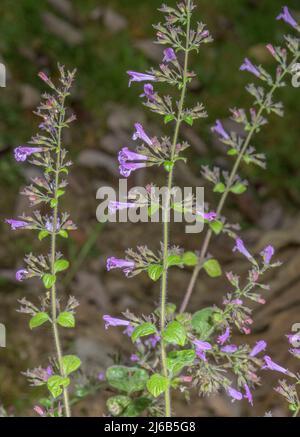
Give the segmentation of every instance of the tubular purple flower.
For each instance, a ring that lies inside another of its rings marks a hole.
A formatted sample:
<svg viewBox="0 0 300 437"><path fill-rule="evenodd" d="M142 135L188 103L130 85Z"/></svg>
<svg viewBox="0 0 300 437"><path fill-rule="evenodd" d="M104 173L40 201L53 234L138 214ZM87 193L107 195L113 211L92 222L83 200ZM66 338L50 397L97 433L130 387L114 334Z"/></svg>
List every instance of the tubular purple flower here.
<svg viewBox="0 0 300 437"><path fill-rule="evenodd" d="M119 259L114 257L111 257L107 259L107 271L111 271L110 270L119 268L123 270L123 272L127 275L134 269L135 265L136 264L132 261L127 260L123 259Z"/></svg>
<svg viewBox="0 0 300 437"><path fill-rule="evenodd" d="M148 157L145 155L140 154L133 152L126 147L122 148L118 155L118 160L121 165L124 164L128 161L143 161L148 160Z"/></svg>
<svg viewBox="0 0 300 437"><path fill-rule="evenodd" d="M150 337L145 341L145 344L152 347L153 348L155 348L156 344L161 340L161 337L158 335L154 335Z"/></svg>
<svg viewBox="0 0 300 437"><path fill-rule="evenodd" d="M201 351L210 350L212 349L212 347L210 343L195 339L191 342L196 346L196 349Z"/></svg>
<svg viewBox="0 0 300 437"><path fill-rule="evenodd" d="M4 221L10 225L12 230L23 229L27 228L29 226L28 222L17 220L11 219L7 219Z"/></svg>
<svg viewBox="0 0 300 437"><path fill-rule="evenodd" d="M17 271L15 276L17 281L22 282L25 278L25 277L28 272L28 271L24 269L21 269Z"/></svg>
<svg viewBox="0 0 300 437"><path fill-rule="evenodd" d="M129 83L129 87L130 87L132 82L136 82L151 81L156 81L156 79L154 75L142 73L137 72L133 71L127 71L127 73L130 77Z"/></svg>
<svg viewBox="0 0 300 437"><path fill-rule="evenodd" d="M155 100L154 97L155 93L154 92L154 88L152 84L145 84L144 87L144 93L141 94L140 97L145 97L152 101Z"/></svg>
<svg viewBox="0 0 300 437"><path fill-rule="evenodd" d="M218 215L214 212L207 212L207 213L200 211L196 211L196 213L200 215L203 219L210 221L210 222L215 220L217 216Z"/></svg>
<svg viewBox="0 0 300 437"><path fill-rule="evenodd" d="M229 339L230 335L230 329L228 326L225 331L222 335L218 336L217 343L221 344L222 345Z"/></svg>
<svg viewBox="0 0 300 437"><path fill-rule="evenodd" d="M240 70L243 71L247 71L253 74L258 77L260 77L260 73L257 67L247 58L245 58L244 63L241 65Z"/></svg>
<svg viewBox="0 0 300 437"><path fill-rule="evenodd" d="M221 352L226 353L235 353L238 349L238 347L236 345L232 344L233 345L228 345L224 346L221 348Z"/></svg>
<svg viewBox="0 0 300 437"><path fill-rule="evenodd" d="M116 318L112 317L109 315L105 315L104 314L103 319L105 323L105 329L107 329L111 326L115 327L118 326L127 326L131 323L129 321Z"/></svg>
<svg viewBox="0 0 300 437"><path fill-rule="evenodd" d="M299 26L297 22L291 15L287 6L284 6L283 9L282 13L279 14L276 18L277 20L281 20L281 19L292 26L294 28L298 28Z"/></svg>
<svg viewBox="0 0 300 437"><path fill-rule="evenodd" d="M273 57L276 57L276 52L272 44L267 44L266 47L270 53Z"/></svg>
<svg viewBox="0 0 300 437"><path fill-rule="evenodd" d="M46 412L41 406L37 405L33 407L33 409L38 415L42 417L46 416Z"/></svg>
<svg viewBox="0 0 300 437"><path fill-rule="evenodd" d="M253 260L253 258L252 256L245 247L244 242L239 238L237 239L236 240L236 245L234 246L233 251L234 252L238 251L239 252L243 255L250 260Z"/></svg>
<svg viewBox="0 0 300 437"><path fill-rule="evenodd" d="M251 405L252 407L253 405L253 397L249 387L246 383L244 386L245 392L244 398L246 398Z"/></svg>
<svg viewBox="0 0 300 437"><path fill-rule="evenodd" d="M164 62L168 63L177 59L175 52L173 49L174 48L168 48L164 50L164 55L163 62Z"/></svg>
<svg viewBox="0 0 300 437"><path fill-rule="evenodd" d="M133 208L136 208L137 206L137 205L133 203L123 202L114 201L110 201L108 205L108 207L109 213L113 214L117 212L115 211L121 210Z"/></svg>
<svg viewBox="0 0 300 437"><path fill-rule="evenodd" d="M53 218L49 219L48 219L45 224L45 228L50 232L53 232ZM56 232L60 230L61 225L59 217L57 217L56 228Z"/></svg>
<svg viewBox="0 0 300 437"><path fill-rule="evenodd" d="M275 252L274 247L270 245L266 247L260 254L263 258L265 264L268 265L269 265L272 258Z"/></svg>
<svg viewBox="0 0 300 437"><path fill-rule="evenodd" d="M300 342L300 334L295 334L297 333L293 334L287 335L288 340L291 345L295 345L293 344Z"/></svg>
<svg viewBox="0 0 300 437"><path fill-rule="evenodd" d="M14 151L15 160L19 162L23 162L26 161L27 157L35 153L39 153L43 151L43 148L27 147L18 146Z"/></svg>
<svg viewBox="0 0 300 437"><path fill-rule="evenodd" d="M237 400L242 400L243 398L243 397L242 393L231 387L230 386L227 390L227 394L232 398L232 401Z"/></svg>
<svg viewBox="0 0 300 437"><path fill-rule="evenodd" d="M131 337L132 334L135 328L131 325L128 325L124 331L123 330L123 334L128 335L126 336ZM135 343L137 344L139 340Z"/></svg>
<svg viewBox="0 0 300 437"><path fill-rule="evenodd" d="M131 172L136 170L139 169L147 167L145 163L123 163L119 166L120 174L125 177L127 177L126 178L130 176Z"/></svg>
<svg viewBox="0 0 300 437"><path fill-rule="evenodd" d="M149 145L151 146L153 144L151 140L147 134L145 132L143 127L140 123L136 123L135 126L135 131L132 138L134 140L140 139L145 142Z"/></svg>
<svg viewBox="0 0 300 437"><path fill-rule="evenodd" d="M197 357L198 357L203 361L207 361L207 360L205 352L199 349L196 349L196 353Z"/></svg>
<svg viewBox="0 0 300 437"><path fill-rule="evenodd" d="M130 358L131 361L134 362L138 362L139 361L139 357L135 354L132 354Z"/></svg>
<svg viewBox="0 0 300 437"><path fill-rule="evenodd" d="M228 140L230 139L230 137L228 133L225 130L220 120L216 120L216 124L211 129L211 131L216 133L220 135L223 139Z"/></svg>
<svg viewBox="0 0 300 437"><path fill-rule="evenodd" d="M251 356L249 357L254 357L260 353L261 352L265 350L267 346L267 343L263 340L259 341L258 341L251 351L249 355Z"/></svg>
<svg viewBox="0 0 300 437"><path fill-rule="evenodd" d="M290 351L289 352L293 355L298 358L300 358L300 348L292 348L288 350Z"/></svg>
<svg viewBox="0 0 300 437"><path fill-rule="evenodd" d="M265 365L261 368L263 369L267 369L277 371L284 374L288 374L289 373L288 369L286 369L282 367L274 362L272 360L270 356L264 356Z"/></svg>

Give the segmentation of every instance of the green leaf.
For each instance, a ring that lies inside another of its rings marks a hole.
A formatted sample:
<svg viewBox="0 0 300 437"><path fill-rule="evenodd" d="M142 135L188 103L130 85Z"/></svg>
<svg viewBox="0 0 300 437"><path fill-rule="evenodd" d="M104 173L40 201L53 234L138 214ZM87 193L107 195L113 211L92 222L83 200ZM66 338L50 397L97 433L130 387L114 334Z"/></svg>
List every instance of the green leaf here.
<svg viewBox="0 0 300 437"><path fill-rule="evenodd" d="M65 230L61 229L58 234L60 236L63 238L68 238L68 232Z"/></svg>
<svg viewBox="0 0 300 437"><path fill-rule="evenodd" d="M236 156L238 153L237 149L233 148L232 148L228 150L227 154L230 156Z"/></svg>
<svg viewBox="0 0 300 437"><path fill-rule="evenodd" d="M192 328L196 331L201 340L205 340L210 332L212 327L210 323L209 323L214 311L211 307L208 307L196 312L192 317L191 324L192 324Z"/></svg>
<svg viewBox="0 0 300 437"><path fill-rule="evenodd" d="M140 417L143 412L151 405L152 401L148 398L144 397L139 397L141 398L134 399L126 408L121 415L121 417Z"/></svg>
<svg viewBox="0 0 300 437"><path fill-rule="evenodd" d="M164 123L167 124L175 119L175 116L172 114L167 114L164 118Z"/></svg>
<svg viewBox="0 0 300 437"><path fill-rule="evenodd" d="M159 210L160 206L161 205L151 202L150 206L148 208L148 215L151 217Z"/></svg>
<svg viewBox="0 0 300 437"><path fill-rule="evenodd" d="M69 263L68 261L64 259L59 259L61 260L57 260L54 265L54 269L55 273L63 271L69 268Z"/></svg>
<svg viewBox="0 0 300 437"><path fill-rule="evenodd" d="M66 378L61 377L63 376L57 375L52 375L47 381L47 386L50 392L54 398L56 398L62 394L63 390L63 388L68 386L70 383L70 379L66 377Z"/></svg>
<svg viewBox="0 0 300 437"><path fill-rule="evenodd" d="M247 190L247 186L245 186L245 185L241 183L239 183L235 184L235 185L231 187L230 191L235 194L242 194Z"/></svg>
<svg viewBox="0 0 300 437"><path fill-rule="evenodd" d="M209 276L213 278L218 277L222 275L222 272L221 267L219 263L216 259L208 259L203 265L203 267Z"/></svg>
<svg viewBox="0 0 300 437"><path fill-rule="evenodd" d="M169 255L167 259L167 261L168 267L181 265L182 263L182 258L178 255Z"/></svg>
<svg viewBox="0 0 300 437"><path fill-rule="evenodd" d="M38 237L40 241L41 241L49 235L50 235L48 231L47 230L43 230L39 232Z"/></svg>
<svg viewBox="0 0 300 437"><path fill-rule="evenodd" d="M65 191L60 189L59 189L56 194L57 195L57 199L58 198L65 194Z"/></svg>
<svg viewBox="0 0 300 437"><path fill-rule="evenodd" d="M156 281L160 278L163 272L163 266L158 264L153 264L148 267L148 274L151 280Z"/></svg>
<svg viewBox="0 0 300 437"><path fill-rule="evenodd" d="M75 326L75 318L72 312L61 312L58 317L57 319L57 323L61 326L67 328L74 328Z"/></svg>
<svg viewBox="0 0 300 437"><path fill-rule="evenodd" d="M51 199L50 203L50 207L52 208L56 207L58 203L57 199Z"/></svg>
<svg viewBox="0 0 300 437"><path fill-rule="evenodd" d="M213 190L213 192L218 193L224 193L224 192L226 188L225 184L221 182L220 182L216 184Z"/></svg>
<svg viewBox="0 0 300 437"><path fill-rule="evenodd" d="M121 416L121 415L126 408L131 402L131 398L127 396L122 395L118 395L109 398L106 403L109 412L115 417Z"/></svg>
<svg viewBox="0 0 300 437"><path fill-rule="evenodd" d="M214 221L209 223L209 226L213 232L217 235L219 235L223 229L224 226L222 222L218 220L216 220Z"/></svg>
<svg viewBox="0 0 300 437"><path fill-rule="evenodd" d="M174 166L174 163L170 161L164 161L164 167L167 172L170 172Z"/></svg>
<svg viewBox="0 0 300 437"><path fill-rule="evenodd" d="M64 371L65 374L68 375L76 371L81 365L81 361L77 356L73 355L67 355L62 358L62 363Z"/></svg>
<svg viewBox="0 0 300 437"><path fill-rule="evenodd" d="M174 375L180 372L185 366L189 366L192 365L195 359L196 355L194 350L192 349L188 349L190 350L174 351L170 352L167 357L167 366L169 371Z"/></svg>
<svg viewBox="0 0 300 437"><path fill-rule="evenodd" d="M169 379L157 373L153 375L152 375L148 381L147 384L147 388L150 393L156 398L157 397L161 394L167 389L169 385Z"/></svg>
<svg viewBox="0 0 300 437"><path fill-rule="evenodd" d="M134 330L131 336L132 341L135 342L138 338L156 333L157 332L156 329L155 325L149 322L146 322L141 325L137 326Z"/></svg>
<svg viewBox="0 0 300 437"><path fill-rule="evenodd" d="M56 280L56 276L51 274L44 274L42 278L44 285L46 289L49 289L55 284Z"/></svg>
<svg viewBox="0 0 300 437"><path fill-rule="evenodd" d="M107 369L106 374L106 379L111 386L122 392L125 392L129 394L141 391L146 387L146 383L148 379L148 374L146 370L136 367L116 366L112 366Z"/></svg>
<svg viewBox="0 0 300 437"><path fill-rule="evenodd" d="M45 312L39 312L31 318L29 323L30 329L32 329L38 327L42 325L49 320L49 315Z"/></svg>
<svg viewBox="0 0 300 437"><path fill-rule="evenodd" d="M182 257L182 261L184 265L189 266L196 266L198 263L198 259L197 255L193 252L189 251L190 252L185 252Z"/></svg>
<svg viewBox="0 0 300 437"><path fill-rule="evenodd" d="M181 345L179 346L184 346L186 339L186 331L183 325L177 321L173 321L168 324L166 328L163 332L163 337L166 342Z"/></svg>
<svg viewBox="0 0 300 437"><path fill-rule="evenodd" d="M193 126L193 123L194 121L192 116L186 116L184 119L184 120L188 125Z"/></svg>

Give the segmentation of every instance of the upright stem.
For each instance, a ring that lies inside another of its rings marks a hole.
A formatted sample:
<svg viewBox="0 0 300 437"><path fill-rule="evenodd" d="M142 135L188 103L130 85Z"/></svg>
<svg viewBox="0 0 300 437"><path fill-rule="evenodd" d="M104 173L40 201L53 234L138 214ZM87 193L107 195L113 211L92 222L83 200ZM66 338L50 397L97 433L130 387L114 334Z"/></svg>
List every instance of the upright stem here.
<svg viewBox="0 0 300 437"><path fill-rule="evenodd" d="M287 73L292 65L298 60L298 55L287 68L283 71L281 76L277 82L273 86L267 96L265 100L261 105L260 109L258 112L252 127L239 154L232 170L227 184L226 189L222 195L217 208L217 217L221 214L232 185L237 173L238 169L246 151L258 126L260 117L267 106L269 99L274 93L278 87L280 83ZM199 273L202 267L213 233L211 229L209 229L206 234L202 247L198 263L194 270L189 283L188 287L181 305L180 312L184 312L186 309L190 299Z"/></svg>
<svg viewBox="0 0 300 437"><path fill-rule="evenodd" d="M186 92L188 79L187 75L188 71L189 45L190 37L190 24L191 20L190 7L190 0L188 0L187 9L188 12L187 17L187 23L186 40L185 55L183 75L183 84L181 92L181 97L179 102L176 123L172 145L171 154L171 158L170 160L172 164L168 177L166 201L163 210L163 271L161 283L161 296L160 323L162 332L165 328L166 320L167 284L168 274L168 260L169 238L169 211L174 168L174 161L179 132L182 121L182 115ZM163 339L161 342L161 360L163 373L166 378L168 378L168 372L166 358L166 351ZM168 387L165 391L165 417L171 417L171 409L170 388Z"/></svg>
<svg viewBox="0 0 300 437"><path fill-rule="evenodd" d="M62 124L64 117L63 102L62 104L62 112L60 115L58 130L57 148L56 155L55 177L54 196L56 203L53 209L53 220L51 238L51 274L55 275L56 247L57 222L58 216L58 198L57 194L59 182L60 165L61 157L61 136ZM66 376L63 368L62 357L63 357L61 343L58 329L57 320L57 306L56 285L55 282L51 288L51 305L52 323L54 339L58 363L60 371L62 377ZM66 417L71 417L71 412L69 399L68 388L64 387L63 391L64 405L65 413Z"/></svg>

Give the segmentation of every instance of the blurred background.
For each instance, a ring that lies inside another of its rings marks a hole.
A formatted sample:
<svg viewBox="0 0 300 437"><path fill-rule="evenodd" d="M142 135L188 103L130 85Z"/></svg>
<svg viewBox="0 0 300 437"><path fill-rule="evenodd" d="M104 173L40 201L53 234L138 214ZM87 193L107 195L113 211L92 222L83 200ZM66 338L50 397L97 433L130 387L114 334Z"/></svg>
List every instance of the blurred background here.
<svg viewBox="0 0 300 437"><path fill-rule="evenodd" d="M129 308L138 313L149 313L159 298L159 287L143 275L127 280L117 272L106 273L104 265L108 255L122 256L126 248L147 243L151 249L157 248L161 237L160 225L149 224L98 224L96 220L96 190L102 186L118 186L117 152L123 146L130 146L133 124L141 121L152 136L169 133L157 117L144 111L138 97L141 89L139 85L128 88L127 69L143 71L161 60L161 47L152 44L154 33L151 25L161 20L158 10L162 0L20 0L16 2L1 0L0 9L1 21L0 60L7 67L7 87L0 89L0 320L7 327L7 347L0 350L0 402L14 415L32 414L31 407L42 392L29 387L20 372L46 362L52 350L52 339L43 328L29 333L28 318L16 312L18 299L24 296L36 302L41 291L40 282L15 283L15 269L21 266L24 253L47 251L47 245L34 240L34 234L23 231L12 233L3 221L29 211L25 200L19 193L37 171L29 165L16 163L13 158L13 148L26 143L37 130L38 120L32 113L39 101L43 85L36 75L41 70L57 77L57 61L78 70L76 83L70 103L78 118L64 139L74 163L70 177L68 194L64 199L64 208L79 227L63 245L63 250L72 265L61 287L61 294L72 294L80 301L75 332L63 331L65 351L76 351L82 359L87 374L95 375L111 363L115 352L128 364L130 346L117 328L105 331L101 318L104 313L117 315ZM269 158L266 172L250 166L242 169L239 173L250 180L250 187L246 194L230 198L225 213L232 223L241 223L244 239L255 254L268 243L273 243L284 266L274 271L265 279L271 284L266 306L254 308L255 328L247 339L251 345L260 338L267 339L273 359L294 370L296 364L289 355L286 336L294 322L300 322L300 214L300 133L299 112L300 90L290 86L277 95L285 104L285 117L281 119L272 116L269 123L252 143ZM192 59L197 78L190 86L189 102L204 102L209 115L192 129L184 127L181 137L190 143L188 167L179 166L176 175L176 184L188 186L203 185L200 172L202 164L216 164L227 170L233 162L225 156L223 146L211 135L210 128L216 118L222 119L227 128L231 128L228 107L249 107L252 101L243 88L253 78L238 70L245 55L273 72L275 64L264 46L269 42L280 45L288 26L274 21L282 6L282 0L196 0L198 21L206 22L216 42L202 48L200 54ZM285 405L271 389L276 383L276 375L266 372L263 376L264 384L257 390L255 408L249 408L246 402L232 403L223 395L208 399L198 399L194 393L190 405L178 397L173 406L178 416L262 416L271 409L274 415L287 415ZM200 275L189 309L194 311L214 303L220 304L222 297L229 289L223 279L213 281ZM231 252L232 242L221 236L213 241L211 252L224 264L224 269L246 275L247 265L243 259ZM98 390L76 406L75 414L93 416L105 415L105 400L110 393ZM179 305L191 273L174 269L170 277L169 299ZM201 246L201 235L184 234L183 226L173 227L172 242L193 251ZM135 173L129 180L129 187L148 183L165 184L156 170ZM287 0L296 18L300 19L299 3L295 0ZM216 199L206 190L206 199L214 207ZM237 336L236 342L246 340Z"/></svg>

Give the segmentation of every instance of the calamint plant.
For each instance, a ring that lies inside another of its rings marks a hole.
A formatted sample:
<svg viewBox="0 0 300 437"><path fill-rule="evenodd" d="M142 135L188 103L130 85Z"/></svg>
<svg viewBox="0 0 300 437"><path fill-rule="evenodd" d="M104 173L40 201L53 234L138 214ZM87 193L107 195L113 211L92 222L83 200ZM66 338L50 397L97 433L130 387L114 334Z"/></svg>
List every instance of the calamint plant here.
<svg viewBox="0 0 300 437"><path fill-rule="evenodd" d="M64 355L60 337L59 328L73 328L75 324L74 312L79 303L71 295L65 303L57 293L57 286L62 272L69 268L69 263L58 250L59 240L68 238L68 233L76 228L68 214L60 211L60 203L67 184L67 177L71 163L68 159L67 151L63 146L63 130L69 127L70 123L75 120L75 115L69 114L65 105L75 76L75 71L66 71L63 66L59 66L59 81L57 85L43 72L39 73L39 77L50 88L50 93L43 94L42 101L35 114L42 119L39 126L40 132L29 141L29 145L17 147L14 152L16 161L21 162L29 161L33 165L40 169L41 175L33 178L30 186L26 187L22 193L27 197L31 206L40 206L40 210L35 210L31 216L24 215L17 219L10 219L6 220L13 230L25 229L34 231L40 241L45 240L46 253L41 255L29 254L25 256L24 267L16 271L16 280L21 281L36 278L40 280L44 290L40 297L40 303L32 303L26 298L21 299L19 312L30 315L29 325L30 329L36 329L43 325L48 325L52 329L55 349L55 354L47 365L38 367L25 373L31 385L36 386L47 386L49 393L49 398L44 401L44 405L35 406L36 413L41 416L71 416L71 412L69 395L70 375L78 369L81 363L79 357L72 355Z"/></svg>
<svg viewBox="0 0 300 437"><path fill-rule="evenodd" d="M278 64L274 77L261 66L253 64L247 57L239 68L263 83L259 86L252 83L246 89L255 100L250 110L238 108L231 109L232 120L243 127L244 135L227 131L219 119L212 129L227 149L227 155L236 159L230 173L218 168L203 167L203 177L213 184L213 192L221 196L215 211L208 207L201 213L192 201L188 206L194 213L197 220L201 220L207 229L200 252L186 252L182 249L171 245L169 217L171 210L183 210L187 207L184 203L175 205L172 197L173 177L177 161L186 160L181 154L189 145L180 141L180 127L185 123L192 126L196 120L206 117L204 106L200 103L192 108L187 108L185 102L189 84L195 75L189 68L189 57L192 52L198 53L202 45L212 42L212 37L203 23L194 23L192 17L195 6L192 0L186 0L179 3L176 8L163 5L161 11L165 17L165 23L154 26L157 32L157 43L165 45L164 56L159 68L143 73L128 70L129 86L134 82L143 82L144 89L141 95L145 107L162 116L165 124L174 123L173 137L158 138L147 133L141 124L136 123L133 139L141 143L134 152L124 147L119 154L120 174L128 178L132 172L142 168L156 166L167 173L167 195L162 203L156 206L161 212L163 227L163 238L158 252L139 245L136 250L128 249L125 258L110 257L107 261L107 270L121 269L128 278L146 271L151 280L161 282L160 306L147 316L139 316L126 311L123 318L116 318L106 314L103 318L106 328L120 326L125 329L124 333L130 337L136 348L131 357L132 366L113 365L106 371L106 380L118 393L107 400L108 412L114 416L135 416L144 414L170 417L172 413L171 392L178 389L188 399L192 387L202 396L211 395L223 390L233 402L245 399L253 406L253 391L261 382L260 369L279 370L269 355L264 355L268 344L262 339L253 345L233 343L231 339L235 329L246 335L251 333L253 321L250 301L264 305L267 298L263 295L269 288L261 279L266 271L281 265L273 260L275 249L269 244L257 256L251 253L237 233L239 228L229 223L221 213L229 194L242 195L247 189L248 183L237 174L241 164L256 165L265 169L265 156L257 151L252 144L253 137L268 122L266 116L272 114L283 116L283 104L274 100L274 93L284 86L300 56L300 39L289 35L285 37L286 47L282 48L267 44L267 48ZM228 291L221 304L199 309L192 313L186 312L198 275L202 269L213 279L224 274L228 281ZM241 278L233 272L223 272L220 264L208 251L212 236L223 233L233 240L233 251L238 252L250 263L247 278ZM179 310L168 300L168 273L172 267L194 267L194 271ZM285 21L299 32L300 28L285 6L277 18ZM178 98L161 95L158 88L162 82L177 90ZM113 202L111 209L137 208L141 205L130 198L130 202ZM154 214L152 206L148 214ZM147 186L150 194L152 186Z"/></svg>

